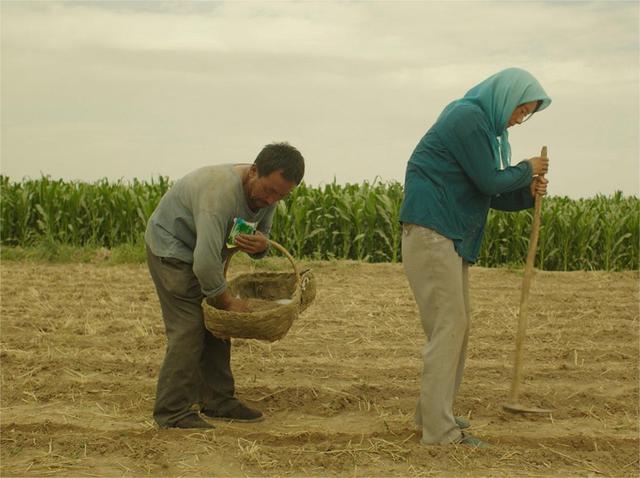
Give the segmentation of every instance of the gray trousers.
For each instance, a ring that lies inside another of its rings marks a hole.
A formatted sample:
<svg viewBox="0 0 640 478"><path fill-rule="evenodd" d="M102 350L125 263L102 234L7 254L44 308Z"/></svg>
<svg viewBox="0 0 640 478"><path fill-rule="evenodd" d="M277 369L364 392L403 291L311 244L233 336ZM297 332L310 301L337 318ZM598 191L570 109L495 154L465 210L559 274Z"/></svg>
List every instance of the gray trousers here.
<svg viewBox="0 0 640 478"><path fill-rule="evenodd" d="M459 441L462 434L454 419L453 403L463 376L470 322L470 312L468 278L468 263L458 255L451 240L430 229L406 223L403 227L402 250L403 266L417 303L423 328L428 339L423 351L423 366L420 394L416 409L415 419L416 425L422 428L422 442L426 444L444 444Z"/></svg>
<svg viewBox="0 0 640 478"><path fill-rule="evenodd" d="M192 265L172 258L163 258L155 256L147 246L147 264L159 298L167 337L166 354L159 374L153 416L158 425L162 427L172 426L181 419L201 409L206 409L223 413L236 406L234 381L230 366L230 341L218 339L205 329L201 304L203 297L200 285L192 270Z"/></svg>

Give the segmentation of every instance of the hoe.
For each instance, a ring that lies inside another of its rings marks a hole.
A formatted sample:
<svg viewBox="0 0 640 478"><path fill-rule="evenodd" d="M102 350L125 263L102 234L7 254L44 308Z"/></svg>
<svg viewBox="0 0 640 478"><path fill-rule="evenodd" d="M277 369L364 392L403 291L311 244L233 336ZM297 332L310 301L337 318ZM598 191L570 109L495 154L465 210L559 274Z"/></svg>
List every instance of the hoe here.
<svg viewBox="0 0 640 478"><path fill-rule="evenodd" d="M522 377L523 351L523 347L527 323L527 305L530 287L534 274L534 263L536 252L539 233L541 208L542 204L542 196L536 195L534 214L527 257L526 262L521 293L517 337L516 335L516 346L514 370L509 401L509 403L503 405L504 410L514 413L548 413L552 410L534 407L530 407L523 405L518 401L519 389ZM543 146L541 156L547 158L547 147Z"/></svg>

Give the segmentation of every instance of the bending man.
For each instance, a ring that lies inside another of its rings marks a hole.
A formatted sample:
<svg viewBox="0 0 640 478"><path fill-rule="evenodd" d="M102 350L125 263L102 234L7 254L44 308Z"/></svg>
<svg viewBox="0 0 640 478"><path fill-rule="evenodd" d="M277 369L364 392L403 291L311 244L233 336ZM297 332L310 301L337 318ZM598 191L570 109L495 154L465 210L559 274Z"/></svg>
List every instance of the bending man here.
<svg viewBox="0 0 640 478"><path fill-rule="evenodd" d="M226 241L235 217L258 224L256 235L237 235L235 242L238 248L256 258L264 257L268 244L267 239L271 226L276 204L299 184L304 174L304 159L297 149L285 143L265 145L253 164L231 164L203 167L178 180L163 197L149 220L145 235L148 267L160 301L167 337L167 349L158 380L153 416L159 426L167 428L214 428L199 413L214 419L245 421L257 421L263 418L261 411L251 409L235 398L234 381L230 365L230 341L216 338L205 329L201 304L205 296L212 297L216 308L232 311L249 311L246 303L227 292L223 269L227 254Z"/></svg>

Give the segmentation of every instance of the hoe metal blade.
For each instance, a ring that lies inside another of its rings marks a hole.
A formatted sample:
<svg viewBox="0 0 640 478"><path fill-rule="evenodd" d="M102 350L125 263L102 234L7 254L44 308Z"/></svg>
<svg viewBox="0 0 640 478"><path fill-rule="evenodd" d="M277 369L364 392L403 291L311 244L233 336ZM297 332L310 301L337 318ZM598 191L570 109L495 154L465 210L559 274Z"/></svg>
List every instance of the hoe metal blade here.
<svg viewBox="0 0 640 478"><path fill-rule="evenodd" d="M514 413L535 413L542 414L551 413L552 411L551 409L547 409L535 407L531 407L516 403L509 404L504 404L503 407L504 410Z"/></svg>

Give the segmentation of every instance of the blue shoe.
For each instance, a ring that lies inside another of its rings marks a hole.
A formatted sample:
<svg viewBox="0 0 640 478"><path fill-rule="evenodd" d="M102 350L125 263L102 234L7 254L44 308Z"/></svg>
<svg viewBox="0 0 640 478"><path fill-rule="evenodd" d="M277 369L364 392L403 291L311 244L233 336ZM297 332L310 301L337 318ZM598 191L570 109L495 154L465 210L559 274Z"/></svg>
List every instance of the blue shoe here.
<svg viewBox="0 0 640 478"><path fill-rule="evenodd" d="M466 429L470 427L470 421L464 417L460 416L456 417L455 418L455 422L459 429ZM417 423L416 424L417 428L421 427L421 425Z"/></svg>
<svg viewBox="0 0 640 478"><path fill-rule="evenodd" d="M489 448L491 444L471 435L465 434L463 433L462 437L458 443L476 448Z"/></svg>
<svg viewBox="0 0 640 478"><path fill-rule="evenodd" d="M460 429L466 429L470 427L470 421L464 417L460 416L454 418L457 425Z"/></svg>

